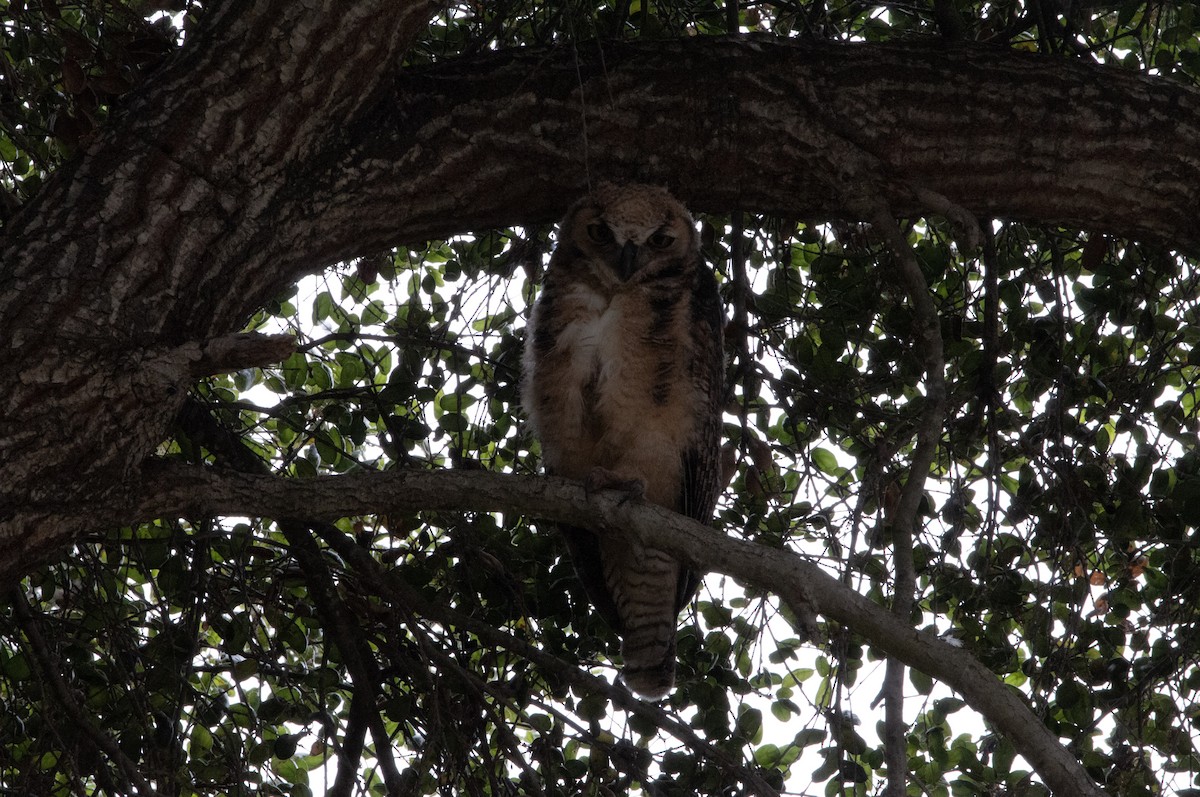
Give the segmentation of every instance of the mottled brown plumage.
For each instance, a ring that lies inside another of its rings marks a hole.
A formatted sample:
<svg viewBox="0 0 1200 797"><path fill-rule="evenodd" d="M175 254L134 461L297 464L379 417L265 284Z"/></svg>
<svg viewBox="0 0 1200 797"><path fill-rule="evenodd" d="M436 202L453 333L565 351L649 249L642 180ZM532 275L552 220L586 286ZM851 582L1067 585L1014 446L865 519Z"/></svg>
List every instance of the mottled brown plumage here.
<svg viewBox="0 0 1200 797"><path fill-rule="evenodd" d="M588 482L589 486L637 485L646 499L706 523L711 517L719 491L719 442L723 385L722 311L714 277L701 258L693 221L685 208L663 189L648 186L603 184L570 208L559 228L558 241L526 333L524 403L541 443L547 473ZM665 696L674 685L676 616L696 591L698 578L663 551L569 527L562 528L580 578L599 613L622 635L623 677L630 689L652 700Z"/></svg>

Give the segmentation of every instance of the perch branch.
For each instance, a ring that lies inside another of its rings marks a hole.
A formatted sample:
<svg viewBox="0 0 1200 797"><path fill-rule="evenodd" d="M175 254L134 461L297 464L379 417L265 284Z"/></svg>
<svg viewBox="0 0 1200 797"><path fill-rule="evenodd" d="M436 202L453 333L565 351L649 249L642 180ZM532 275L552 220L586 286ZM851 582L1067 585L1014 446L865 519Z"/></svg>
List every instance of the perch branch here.
<svg viewBox="0 0 1200 797"><path fill-rule="evenodd" d="M830 619L849 626L875 646L951 686L1013 742L1056 795L1102 795L1078 761L1033 714L1022 698L967 652L901 621L797 554L725 536L663 508L601 492L588 497L581 485L563 480L474 471L419 471L363 472L306 479L251 475L160 462L124 491L85 505L67 503L39 510L45 522L64 522L60 513L88 517L92 525L119 524L168 516L221 515L288 517L304 506L308 520L329 520L356 515L440 510L509 512L592 528L605 533L636 535L703 570L721 572L774 592L794 607L812 607Z"/></svg>

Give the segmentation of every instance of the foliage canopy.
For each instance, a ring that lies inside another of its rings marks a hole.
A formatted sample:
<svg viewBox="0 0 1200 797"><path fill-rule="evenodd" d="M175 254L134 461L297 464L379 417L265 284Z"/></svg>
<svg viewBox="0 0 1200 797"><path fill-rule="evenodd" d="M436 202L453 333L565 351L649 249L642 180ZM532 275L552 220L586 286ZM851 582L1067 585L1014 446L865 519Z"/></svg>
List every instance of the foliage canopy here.
<svg viewBox="0 0 1200 797"><path fill-rule="evenodd" d="M962 699L917 670L885 687L883 654L859 629L818 616L816 633L768 587L713 574L679 628L679 687L661 708L639 705L614 685L615 637L589 610L559 541L517 513L436 510L312 522L299 505L293 518L191 516L94 531L56 561L28 574L0 614L0 792L18 794L315 794L600 794L883 793L889 753L905 763L900 794L1047 793L1014 744ZM874 603L897 607L912 626L947 636L1016 691L1093 779L1116 794L1200 793L1200 617L1198 402L1200 290L1196 260L1163 242L980 218L980 245L941 215L899 220L899 237L875 224L737 213L701 215L704 255L716 270L730 318L726 435L732 475L714 525L725 534L804 554ZM303 479L368 469L479 469L535 476L540 462L517 403L523 326L553 228L532 224L427 241L341 265L283 291L245 323L249 331L294 333L298 349L283 362L201 380L158 450L166 460ZM943 39L1094 61L1193 86L1200 69L1195 3L1109 3L643 2L457 3L436 15L406 55L406 64L433 64L515 46L604 47L606 41L747 33L845 42ZM188 48L212 3L22 2L0 0L0 187L6 219L34 197L141 85ZM929 287L945 390L930 390L927 321L901 273L911 261ZM912 473L933 403L941 414L928 468ZM917 480L916 524L905 521L904 486ZM900 710L903 724L887 723L876 692Z"/></svg>

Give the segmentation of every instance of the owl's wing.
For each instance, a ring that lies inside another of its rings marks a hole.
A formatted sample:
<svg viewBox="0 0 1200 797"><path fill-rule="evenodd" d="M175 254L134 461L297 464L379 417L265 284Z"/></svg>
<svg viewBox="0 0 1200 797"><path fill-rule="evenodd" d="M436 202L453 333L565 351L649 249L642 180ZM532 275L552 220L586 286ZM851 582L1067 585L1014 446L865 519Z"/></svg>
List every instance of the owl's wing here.
<svg viewBox="0 0 1200 797"><path fill-rule="evenodd" d="M698 448L689 448L684 454L684 481L682 486L684 514L706 524L711 518L716 499L715 491L718 477L716 473L708 473L720 457L699 451ZM680 568L676 594L675 609L678 613L692 600L700 586L700 575L691 569Z"/></svg>
<svg viewBox="0 0 1200 797"><path fill-rule="evenodd" d="M691 307L691 325L694 357L688 368L689 377L700 393L703 406L697 419L696 433L682 454L683 461L680 505L682 513L702 523L710 523L720 491L720 439L725 387L725 366L723 336L724 318L715 277L707 267L700 267L695 270ZM682 569L676 595L677 612L689 603L699 586L699 576L691 570Z"/></svg>

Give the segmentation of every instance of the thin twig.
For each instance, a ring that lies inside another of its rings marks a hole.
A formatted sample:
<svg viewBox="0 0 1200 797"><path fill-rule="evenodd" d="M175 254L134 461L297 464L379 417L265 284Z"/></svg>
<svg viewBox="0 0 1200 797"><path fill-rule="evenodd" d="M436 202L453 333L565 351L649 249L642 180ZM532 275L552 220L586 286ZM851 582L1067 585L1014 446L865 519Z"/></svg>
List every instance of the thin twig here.
<svg viewBox="0 0 1200 797"><path fill-rule="evenodd" d="M749 334L748 305L751 292L746 264L743 217L742 211L734 211L730 216L731 236L730 257L731 261L733 321L728 338L736 351L736 366L734 378L727 387L726 404L732 399L734 389L740 382L744 393L739 408L741 434L739 442L739 452L744 459L749 439L749 429L748 416L750 399L758 394L751 381L755 366L749 352Z"/></svg>
<svg viewBox="0 0 1200 797"><path fill-rule="evenodd" d="M921 354L925 385L925 400L916 432L916 440L906 481L891 520L895 577L892 611L901 622L910 623L916 587L916 576L913 558L913 540L918 528L918 513L926 482L943 431L945 407L944 354L937 312L914 252L891 215L881 210L874 220L874 225L892 250L899 268L899 274L916 318L917 351ZM893 797L903 797L907 792L908 757L906 736L907 730L903 710L905 665L894 657L888 657L882 693L885 699L885 757L888 775L887 793Z"/></svg>
<svg viewBox="0 0 1200 797"><path fill-rule="evenodd" d="M520 743L502 715L495 713L483 697L485 693L491 696L493 700L500 701L517 716L523 716L523 708L472 672L463 667L438 646L430 643L426 636L422 634L416 637L424 655L439 664L439 671L452 673L459 678L476 698L477 705L492 714L494 727L504 740L503 751L504 757L524 772L528 780L526 787L536 795L545 795L540 785L540 779L527 760L519 754ZM341 534L335 529L330 527L329 534Z"/></svg>
<svg viewBox="0 0 1200 797"><path fill-rule="evenodd" d="M987 468L988 503L984 551L978 567L978 575L982 580L987 574L988 562L992 561L992 548L998 525L999 499L996 493L996 485L1000 484L1000 475L1003 459L997 424L999 393L996 384L999 350L999 258L995 235L989 227L984 232L981 262L984 273L983 338L983 355L979 376L976 399L980 423L985 424L987 444Z"/></svg>
<svg viewBox="0 0 1200 797"><path fill-rule="evenodd" d="M123 789L127 791L136 790L137 794L149 797L155 793L142 777L134 763L128 758L115 741L100 729L81 708L70 688L62 677L61 670L41 633L38 622L23 592L18 589L9 593L20 626L28 640L35 659L41 669L45 681L49 682L52 693L77 730L116 765Z"/></svg>
<svg viewBox="0 0 1200 797"><path fill-rule="evenodd" d="M321 618L323 627L339 650L353 684L348 732L344 735L334 785L329 792L330 797L349 797L358 780L359 764L367 729L371 730L377 760L389 790L395 791L399 787L400 775L394 760L389 737L376 709L379 690L379 671L366 643L366 637L354 613L349 610L335 589L331 573L306 525L292 520L280 520L277 524L289 542L289 548L304 571L315 609Z"/></svg>
<svg viewBox="0 0 1200 797"><path fill-rule="evenodd" d="M358 779L358 763L362 753L365 727L370 729L376 748L376 758L389 788L393 791L399 788L400 776L393 757L390 739L375 707L378 701L378 668L368 649L356 617L348 610L335 589L332 577L309 530L308 524L282 518L277 521L305 575L324 628L340 651L354 687L350 709L349 730L344 734L339 755L339 766L330 795L349 795ZM178 420L186 432L211 452L222 465L247 473L270 473L268 466L249 449L241 437L225 428L194 399L190 398Z"/></svg>

